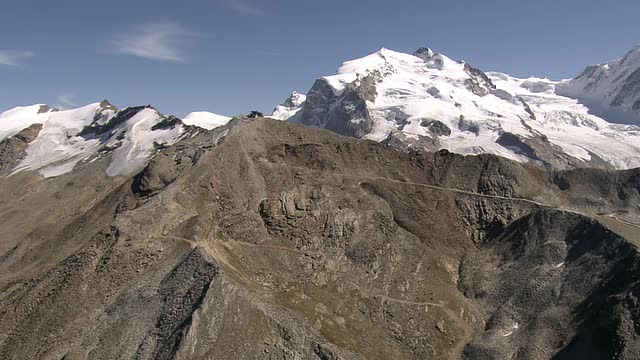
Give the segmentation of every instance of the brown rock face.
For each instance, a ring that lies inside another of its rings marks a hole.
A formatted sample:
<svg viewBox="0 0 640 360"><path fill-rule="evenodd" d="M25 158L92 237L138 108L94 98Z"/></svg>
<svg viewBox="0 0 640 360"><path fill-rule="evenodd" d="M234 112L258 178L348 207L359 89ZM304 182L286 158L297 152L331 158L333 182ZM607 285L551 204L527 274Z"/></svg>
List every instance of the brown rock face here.
<svg viewBox="0 0 640 360"><path fill-rule="evenodd" d="M639 264L637 255L640 171L591 170L551 172L488 155L465 157L448 153L400 152L373 142L339 136L331 132L267 119L236 119L224 127L197 133L159 152L142 172L132 177L106 178L107 157L79 165L73 172L49 180L26 172L0 180L0 359L477 359L611 358L633 359L640 355L637 324L640 318L637 301Z"/></svg>
<svg viewBox="0 0 640 360"><path fill-rule="evenodd" d="M42 124L34 124L19 132L19 133L0 142L0 176L5 175L11 170L23 159L26 154L25 152L28 144L36 138L42 128Z"/></svg>

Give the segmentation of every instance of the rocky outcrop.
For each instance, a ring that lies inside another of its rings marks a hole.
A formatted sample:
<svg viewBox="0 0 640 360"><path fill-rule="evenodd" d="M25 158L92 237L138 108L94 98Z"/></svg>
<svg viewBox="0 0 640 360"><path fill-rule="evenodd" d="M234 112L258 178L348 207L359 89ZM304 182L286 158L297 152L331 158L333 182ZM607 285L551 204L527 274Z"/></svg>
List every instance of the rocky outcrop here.
<svg viewBox="0 0 640 360"><path fill-rule="evenodd" d="M437 135L430 137L422 136L410 137L403 133L398 131L392 131L386 139L381 142L381 144L385 145L397 150L409 152L414 151L436 151L441 147Z"/></svg>
<svg viewBox="0 0 640 360"><path fill-rule="evenodd" d="M420 126L427 127L433 135L438 136L447 136L451 135L451 129L447 125L440 121L436 120L429 119L425 119L420 122Z"/></svg>
<svg viewBox="0 0 640 360"><path fill-rule="evenodd" d="M206 150L212 148L215 144L212 140L210 134L204 132L200 132L196 127L188 127L185 139L174 147L164 149L151 159L144 169L133 178L132 189L133 193L143 197L147 197L164 189L179 177L183 173L195 165L199 160ZM220 141L223 136L224 131L228 131L228 126L224 126L219 129L212 131L217 137L216 141ZM181 122L176 117L169 117L163 126L174 126ZM171 120L176 118L176 122ZM158 125L163 124L161 121Z"/></svg>
<svg viewBox="0 0 640 360"><path fill-rule="evenodd" d="M467 119L464 115L460 115L458 123L458 128L459 130L472 133L478 136L480 132L480 126L478 122L473 120Z"/></svg>
<svg viewBox="0 0 640 360"><path fill-rule="evenodd" d="M535 114L532 110L528 103L521 97L517 97L516 99L521 103L525 110L531 120L535 120L537 119Z"/></svg>
<svg viewBox="0 0 640 360"><path fill-rule="evenodd" d="M471 92L479 96L485 96L489 94L492 90L495 90L495 86L485 73L478 69L473 67L466 63L464 65L464 72L470 76L464 83L467 89Z"/></svg>
<svg viewBox="0 0 640 360"><path fill-rule="evenodd" d="M42 124L34 124L19 132L19 133L0 142L0 177L8 174L24 157L28 144L36 138L42 128Z"/></svg>
<svg viewBox="0 0 640 360"><path fill-rule="evenodd" d="M599 169L580 168L561 171L549 172L549 181L558 190L569 197L581 207L597 207L599 212L606 213L612 213L621 208L632 208L640 202L640 169L634 169L622 171L603 170ZM628 214L624 211L619 211L618 216L630 215L632 220L633 212ZM580 200L575 198L575 194L580 194Z"/></svg>
<svg viewBox="0 0 640 360"><path fill-rule="evenodd" d="M103 111L97 111L93 122L89 125L84 127L77 135L87 138L92 138L107 137L111 136L113 131L132 118L142 110L152 108L149 104L142 106L136 106L128 107L116 113L116 115L108 119L104 119L101 115ZM101 110L108 110L112 107L106 107Z"/></svg>
<svg viewBox="0 0 640 360"><path fill-rule="evenodd" d="M531 162L539 164L549 169L559 169L557 170L585 167L593 167L606 169L612 167L594 154L591 154L591 159L587 160L579 159L571 156L562 151L562 149L550 143L546 136L534 133L534 136L528 138L507 132L503 132L495 142L499 144L529 158Z"/></svg>
<svg viewBox="0 0 640 360"><path fill-rule="evenodd" d="M636 306L631 298L639 283L637 274L638 256L636 248L595 221L562 212L534 211L493 234L483 242L480 254L465 258L461 264L459 288L468 296L483 304L489 316L483 333L466 346L463 358L504 359L516 356L528 359L570 359L583 357L600 358L617 357L623 359L631 359L640 356L640 347L635 330L629 332L627 323L639 320ZM619 330L612 330L611 325Z"/></svg>
<svg viewBox="0 0 640 360"><path fill-rule="evenodd" d="M379 73L374 73L359 79L337 95L331 86L323 79L317 80L307 96L299 116L296 121L309 126L322 127L342 135L362 138L371 131L373 123L366 102L374 99L376 95L375 83Z"/></svg>

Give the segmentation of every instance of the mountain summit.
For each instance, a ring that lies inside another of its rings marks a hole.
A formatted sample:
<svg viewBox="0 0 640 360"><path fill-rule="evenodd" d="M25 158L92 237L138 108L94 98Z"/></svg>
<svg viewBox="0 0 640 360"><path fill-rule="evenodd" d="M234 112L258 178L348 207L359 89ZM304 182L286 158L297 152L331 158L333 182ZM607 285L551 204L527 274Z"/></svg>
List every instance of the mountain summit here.
<svg viewBox="0 0 640 360"><path fill-rule="evenodd" d="M166 116L150 106L134 106L120 110L105 100L74 109L60 110L40 104L12 109L0 114L0 154L4 155L0 164L0 175L14 174L23 171L33 170L48 178L71 172L78 163L94 161L108 156L110 164L106 171L109 176L128 175L140 170L160 148L174 143L185 136L191 135L198 130L188 125L207 130L225 124L230 118L206 112L193 113L181 120L173 116Z"/></svg>
<svg viewBox="0 0 640 360"><path fill-rule="evenodd" d="M589 107L592 112L613 122L640 124L640 46L636 46L623 57L607 63L589 66L579 75L573 79L558 84L558 93L578 99Z"/></svg>
<svg viewBox="0 0 640 360"><path fill-rule="evenodd" d="M300 93L294 90L291 95L281 104L276 107L273 112L271 117L281 120L291 119L300 109L300 106L304 103L306 99L306 95Z"/></svg>
<svg viewBox="0 0 640 360"><path fill-rule="evenodd" d="M383 48L373 54L343 63L336 74L317 79L301 105L286 108L288 112L274 112L274 117L332 130L344 135L373 140L404 149L447 150L462 154L491 153L522 162L534 163L545 167L561 169L586 166L608 168L630 168L640 166L640 128L636 126L615 124L593 114L590 108L568 95L568 89L583 83L583 78L593 78L584 74L570 81L561 82L538 78L521 79L497 72L486 73L463 61L454 60L427 48L420 48L412 55ZM620 80L620 90L615 97L621 105L634 103L640 92L633 84L636 49L617 62L616 68L624 67L627 78ZM600 85L607 86L603 79Z"/></svg>

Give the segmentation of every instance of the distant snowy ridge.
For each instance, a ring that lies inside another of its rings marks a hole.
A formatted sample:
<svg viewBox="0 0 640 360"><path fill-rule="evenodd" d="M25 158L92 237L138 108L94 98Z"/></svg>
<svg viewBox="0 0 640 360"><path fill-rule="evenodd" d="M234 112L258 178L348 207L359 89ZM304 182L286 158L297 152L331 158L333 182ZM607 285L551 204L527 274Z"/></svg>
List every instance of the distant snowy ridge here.
<svg viewBox="0 0 640 360"><path fill-rule="evenodd" d="M293 118L300 110L302 105L306 100L306 95L300 93L294 90L287 100L281 104L275 107L274 111L270 117L280 120L287 120Z"/></svg>
<svg viewBox="0 0 640 360"><path fill-rule="evenodd" d="M317 79L302 102L283 111L278 106L272 116L316 127L326 128L344 135L373 140L404 149L446 150L462 154L490 153L523 162L530 162L553 168L568 168L586 166L610 168L640 167L640 128L636 126L613 124L589 113L589 109L574 99L557 94L559 82L538 78L520 79L501 73L485 73L462 61L453 60L428 48L421 48L413 54L405 54L384 48L368 56L345 62L335 74Z"/></svg>
<svg viewBox="0 0 640 360"><path fill-rule="evenodd" d="M0 143L18 134L23 130L35 124L42 124L35 138L29 144L20 160L10 174L26 171L37 171L45 177L53 177L72 171L77 164L94 160L104 156L110 156L110 162L105 171L108 176L128 175L140 170L157 151L158 147L173 144L184 136L189 133L187 125L209 130L228 122L228 117L204 112L192 113L183 120L162 114L150 106L129 107L119 111L106 100L74 109L60 111L41 104L12 109L0 114Z"/></svg>
<svg viewBox="0 0 640 360"><path fill-rule="evenodd" d="M640 124L640 46L636 46L624 56L609 63L589 66L579 75L573 79L559 83L557 87L557 93L578 99L589 106L593 113L604 117L613 122Z"/></svg>
<svg viewBox="0 0 640 360"><path fill-rule="evenodd" d="M272 112L272 118L328 129L343 135L372 140L403 150L421 149L431 151L442 149L465 155L489 153L550 168L561 169L587 166L620 169L640 167L640 127L632 123L640 124L640 46L620 58L606 64L591 66L574 79L558 81L533 77L522 79L497 72L484 72L463 61L455 60L424 47L409 55L383 48L373 54L343 63L336 74L318 78L306 95L295 91ZM0 113L0 152L11 153L10 160L0 162L0 175L5 176L25 171L37 171L45 177L57 176L71 171L79 164L105 158L110 161L105 171L109 176L128 175L141 169L158 150L202 129L210 130L228 123L229 117L204 111L192 112L182 119L165 115L150 106L129 107L119 110L106 100L74 109L60 110L41 104L19 107Z"/></svg>
<svg viewBox="0 0 640 360"><path fill-rule="evenodd" d="M186 125L197 126L209 130L213 129L220 126L224 125L232 119L226 116L204 111L200 111L198 112L192 112L182 119L182 122Z"/></svg>
<svg viewBox="0 0 640 360"><path fill-rule="evenodd" d="M29 106L17 107L4 112L0 114L0 141L15 135L24 129L34 124L42 124L50 117L52 112L59 111L44 104L36 104Z"/></svg>

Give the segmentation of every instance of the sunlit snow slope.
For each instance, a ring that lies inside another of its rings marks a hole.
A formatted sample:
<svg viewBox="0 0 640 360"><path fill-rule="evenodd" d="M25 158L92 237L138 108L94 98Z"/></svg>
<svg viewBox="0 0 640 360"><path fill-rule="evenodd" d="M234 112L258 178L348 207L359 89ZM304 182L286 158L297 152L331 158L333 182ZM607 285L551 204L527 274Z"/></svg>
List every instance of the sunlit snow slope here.
<svg viewBox="0 0 640 360"><path fill-rule="evenodd" d="M557 87L557 93L579 99L584 103L588 105L592 113L602 116L611 122L630 123L640 124L640 46L636 46L624 56L608 63L589 66L579 75L573 79L559 83Z"/></svg>
<svg viewBox="0 0 640 360"><path fill-rule="evenodd" d="M574 99L556 94L557 82L539 78L519 79L500 73L484 73L463 62L450 59L427 48L422 48L412 55L384 49L362 58L346 62L340 67L336 75L327 76L317 80L301 104L287 110L294 115L288 119L312 126L323 127L345 135L369 139L404 148L444 149L463 154L491 153L519 161L537 163L548 167L561 168L588 166L627 168L640 166L640 129L636 126L613 124L589 113L589 109ZM274 116L287 118L277 111Z"/></svg>
<svg viewBox="0 0 640 360"><path fill-rule="evenodd" d="M192 112L182 119L182 122L186 125L190 125L200 127L205 129L210 130L217 127L225 125L231 118L226 116L204 111L197 112Z"/></svg>
<svg viewBox="0 0 640 360"><path fill-rule="evenodd" d="M188 125L208 129L225 124L229 118L209 113L194 113L187 117L184 122L172 116L166 116L149 106L129 107L119 111L106 101L73 109L60 111L43 105L36 105L12 109L0 114L0 145L5 145L0 150L12 146L9 140L35 124L42 124L35 130L36 136L26 146L25 150L18 154L17 163L7 175L23 171L37 171L45 177L57 176L72 171L78 163L92 161L105 156L110 156L110 162L105 171L108 176L127 175L139 170L145 166L149 158L155 154L160 147L172 144L189 133ZM19 147L12 152L20 152Z"/></svg>
<svg viewBox="0 0 640 360"><path fill-rule="evenodd" d="M277 106L270 117L280 120L286 120L290 119L298 113L301 108L301 104L306 100L306 95L300 93L296 91L294 91L285 102Z"/></svg>

